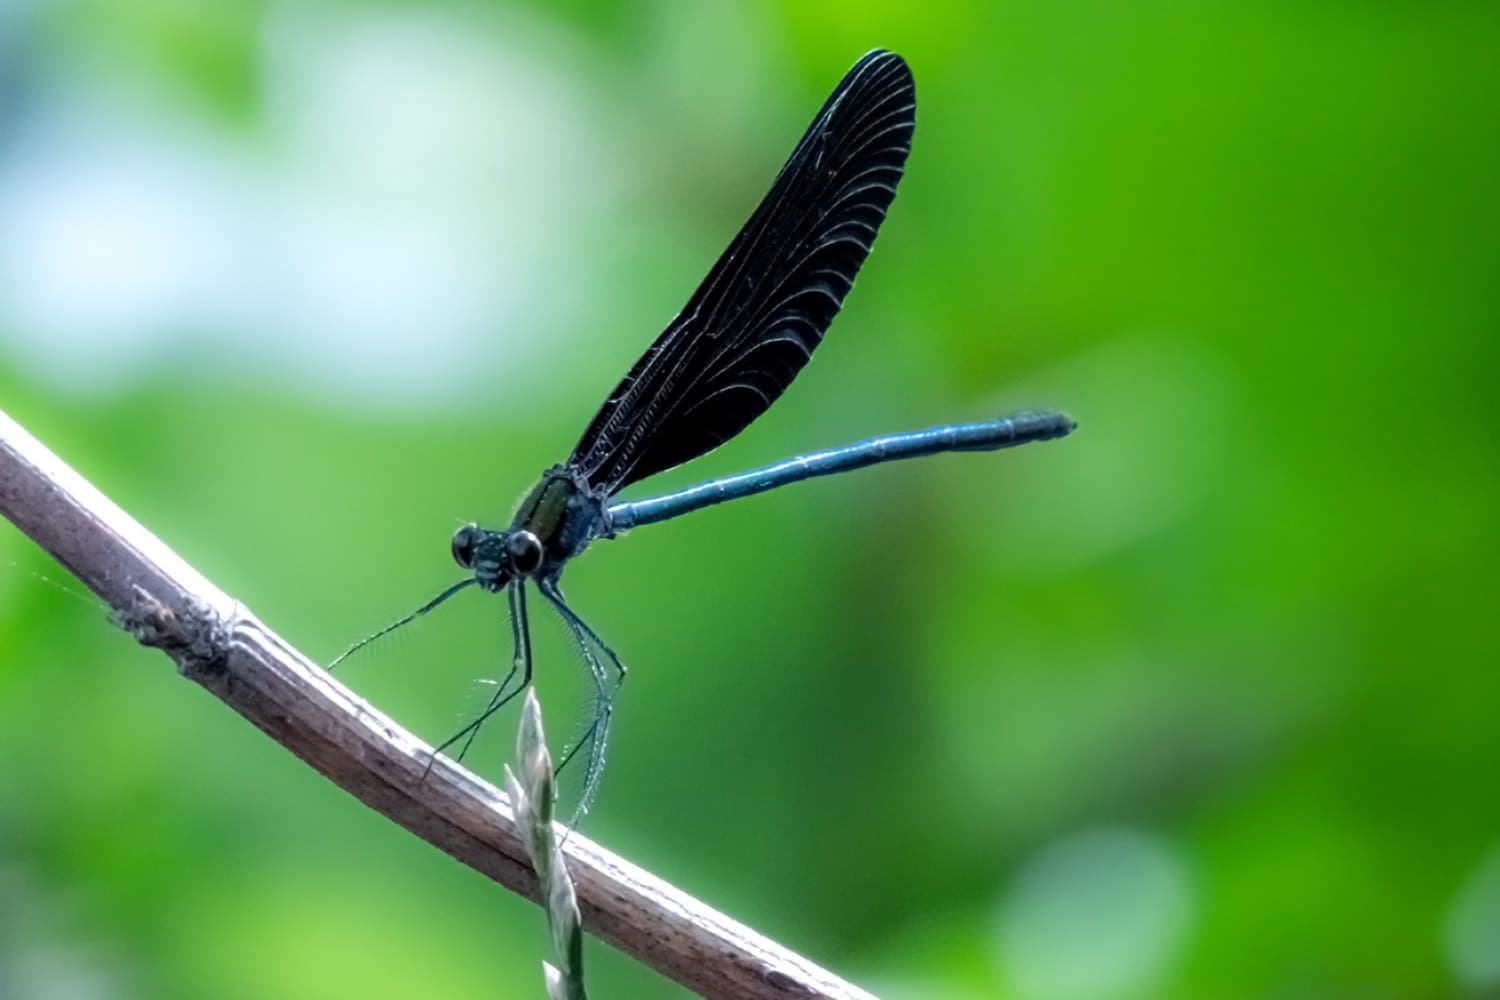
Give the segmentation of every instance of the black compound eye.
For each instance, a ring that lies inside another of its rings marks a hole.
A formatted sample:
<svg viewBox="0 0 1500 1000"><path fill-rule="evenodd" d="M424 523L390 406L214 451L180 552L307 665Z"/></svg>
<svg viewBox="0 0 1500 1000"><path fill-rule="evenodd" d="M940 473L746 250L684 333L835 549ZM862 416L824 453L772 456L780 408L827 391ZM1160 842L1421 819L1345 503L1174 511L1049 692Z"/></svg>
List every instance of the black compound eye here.
<svg viewBox="0 0 1500 1000"><path fill-rule="evenodd" d="M506 540L506 549L515 572L522 574L530 574L540 566L543 554L541 543L535 534L524 530L510 533Z"/></svg>
<svg viewBox="0 0 1500 1000"><path fill-rule="evenodd" d="M456 563L466 569L472 568L474 548L479 535L479 530L476 524L471 523L463 526L454 534L451 545L452 554Z"/></svg>

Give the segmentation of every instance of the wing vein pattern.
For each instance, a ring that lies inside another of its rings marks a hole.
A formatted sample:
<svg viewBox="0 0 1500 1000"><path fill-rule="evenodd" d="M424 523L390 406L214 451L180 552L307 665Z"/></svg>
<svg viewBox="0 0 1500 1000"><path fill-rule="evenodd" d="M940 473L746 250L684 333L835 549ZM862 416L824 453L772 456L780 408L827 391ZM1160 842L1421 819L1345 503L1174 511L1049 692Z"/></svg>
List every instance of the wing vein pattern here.
<svg viewBox="0 0 1500 1000"><path fill-rule="evenodd" d="M902 176L915 124L915 88L909 68L898 55L877 49L859 60L829 96L761 202L685 306L609 396L577 444L568 465L595 491L605 495L710 451L742 431L779 397L810 357L842 303L869 252Z"/></svg>

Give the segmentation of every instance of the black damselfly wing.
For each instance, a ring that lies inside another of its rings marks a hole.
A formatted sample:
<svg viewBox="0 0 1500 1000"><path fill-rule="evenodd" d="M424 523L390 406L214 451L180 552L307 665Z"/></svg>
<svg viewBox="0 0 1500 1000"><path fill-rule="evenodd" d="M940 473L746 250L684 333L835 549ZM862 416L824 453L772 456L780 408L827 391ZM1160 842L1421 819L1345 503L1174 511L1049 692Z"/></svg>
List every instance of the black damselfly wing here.
<svg viewBox="0 0 1500 1000"><path fill-rule="evenodd" d="M568 464L598 493L608 495L627 485L702 455L735 436L771 406L807 362L841 305L868 254L903 173L915 125L915 87L909 68L899 55L876 49L859 60L834 90L776 178L773 186L683 309L612 392L578 442Z"/></svg>

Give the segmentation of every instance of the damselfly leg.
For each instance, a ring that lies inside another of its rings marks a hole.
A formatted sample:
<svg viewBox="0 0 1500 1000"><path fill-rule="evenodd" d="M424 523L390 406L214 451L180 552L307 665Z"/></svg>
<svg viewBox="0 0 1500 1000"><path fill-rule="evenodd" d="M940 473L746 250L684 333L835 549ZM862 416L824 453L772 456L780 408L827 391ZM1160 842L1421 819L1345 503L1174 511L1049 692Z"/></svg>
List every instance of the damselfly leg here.
<svg viewBox="0 0 1500 1000"><path fill-rule="evenodd" d="M483 724L492 716L527 688L532 678L532 653L529 623L527 612L524 581L515 580L508 589L508 603L513 643L513 657L510 669L498 686L484 710L473 720L434 749L424 772L424 780L439 755L460 740L465 741L455 758L455 762L462 762ZM512 690L506 691L518 673L521 681Z"/></svg>
<svg viewBox="0 0 1500 1000"><path fill-rule="evenodd" d="M543 595L557 610L573 637L588 667L595 686L594 710L589 725L576 741L566 750L558 769L559 773L569 763L581 748L588 746L583 787L570 825L575 825L592 804L603 769L614 698L628 671L618 656L599 635L568 606L557 582L553 580L539 580L538 586ZM614 670L614 679L610 680L602 662L607 662Z"/></svg>
<svg viewBox="0 0 1500 1000"><path fill-rule="evenodd" d="M337 657L328 665L327 670L331 672L346 659L376 640L405 626L436 608L455 594L476 582L473 578L469 578L461 581L447 588L434 598L416 610L353 644Z"/></svg>

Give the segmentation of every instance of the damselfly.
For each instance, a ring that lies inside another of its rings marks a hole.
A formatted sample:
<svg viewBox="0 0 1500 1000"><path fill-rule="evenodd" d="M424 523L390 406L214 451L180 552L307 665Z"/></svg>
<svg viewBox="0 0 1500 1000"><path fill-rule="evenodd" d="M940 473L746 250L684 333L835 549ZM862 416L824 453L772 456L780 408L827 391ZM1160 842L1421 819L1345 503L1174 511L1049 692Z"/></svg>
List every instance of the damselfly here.
<svg viewBox="0 0 1500 1000"><path fill-rule="evenodd" d="M915 124L915 88L909 68L899 55L876 49L859 60L829 96L759 205L682 310L608 396L565 463L550 468L522 501L508 528L487 528L467 523L452 538L452 558L471 574L405 618L352 646L338 661L371 641L427 613L466 587L507 593L514 647L511 668L481 713L435 752L464 741L459 760L484 722L531 683L532 649L527 607L528 583L558 611L592 676L593 719L561 764L586 747L586 767L577 815L587 810L598 785L615 693L627 672L620 658L565 601L559 581L564 567L596 539L801 480L938 452L993 450L1060 437L1075 427L1062 413L1034 412L886 436L803 456L646 500L615 501L618 490L702 455L737 435L772 405L806 364L844 300L872 245L903 173Z"/></svg>

